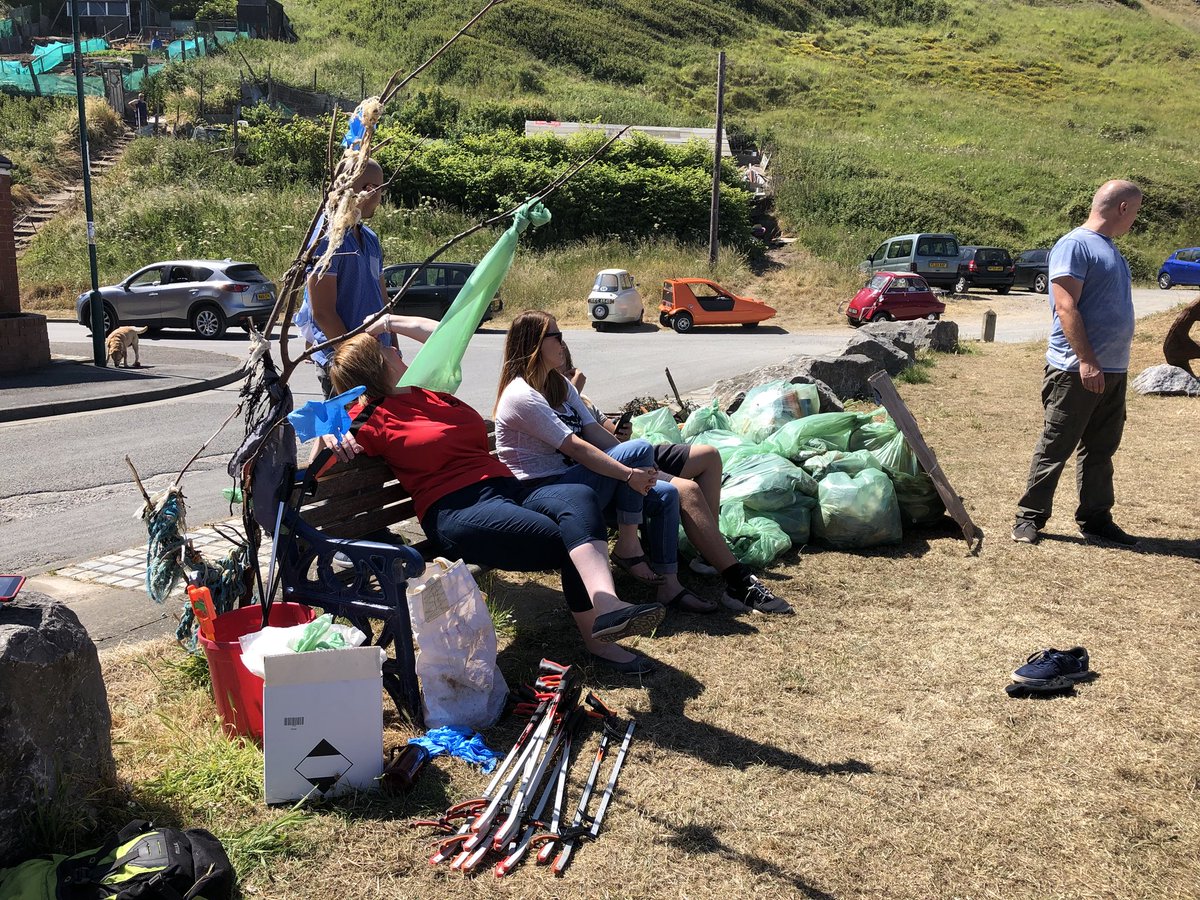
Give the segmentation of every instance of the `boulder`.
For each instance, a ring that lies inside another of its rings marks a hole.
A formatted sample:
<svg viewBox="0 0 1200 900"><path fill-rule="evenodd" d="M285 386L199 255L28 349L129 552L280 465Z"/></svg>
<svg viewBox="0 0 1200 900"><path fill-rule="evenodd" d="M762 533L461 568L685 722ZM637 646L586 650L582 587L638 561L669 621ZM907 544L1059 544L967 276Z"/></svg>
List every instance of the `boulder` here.
<svg viewBox="0 0 1200 900"><path fill-rule="evenodd" d="M800 365L808 357L794 356L781 363L760 367L746 373L721 380L689 395L689 399L701 404L710 402L715 396L723 409L735 408L750 389L764 383L783 380L792 383L807 383L816 385L821 401L819 412L840 412L843 408L839 399L829 386L808 374L800 372Z"/></svg>
<svg viewBox="0 0 1200 900"><path fill-rule="evenodd" d="M884 369L883 365L867 356L856 353L849 353L839 356L822 356L801 358L796 373L825 383L840 400L854 399L869 399L873 396L867 380L874 374Z"/></svg>
<svg viewBox="0 0 1200 900"><path fill-rule="evenodd" d="M889 375L894 377L911 365L915 357L911 348L907 351L886 338L872 334L856 333L851 337L843 351L843 355L859 354L868 357L880 365Z"/></svg>
<svg viewBox="0 0 1200 900"><path fill-rule="evenodd" d="M955 352L958 347L958 326L956 322L945 320L934 321L924 320L871 323L862 327L859 332L883 338L894 343L905 342L912 345L915 350L930 350L938 352Z"/></svg>
<svg viewBox="0 0 1200 900"><path fill-rule="evenodd" d="M111 744L111 718L96 647L72 610L42 593L24 590L17 599L0 605L0 867L20 860L25 852L23 832L29 812L53 803L60 815L70 817L91 812L89 797L112 780L115 770Z"/></svg>
<svg viewBox="0 0 1200 900"><path fill-rule="evenodd" d="M1131 382L1132 388L1140 394L1177 395L1200 396L1200 381L1184 369L1173 365L1161 364L1143 370Z"/></svg>

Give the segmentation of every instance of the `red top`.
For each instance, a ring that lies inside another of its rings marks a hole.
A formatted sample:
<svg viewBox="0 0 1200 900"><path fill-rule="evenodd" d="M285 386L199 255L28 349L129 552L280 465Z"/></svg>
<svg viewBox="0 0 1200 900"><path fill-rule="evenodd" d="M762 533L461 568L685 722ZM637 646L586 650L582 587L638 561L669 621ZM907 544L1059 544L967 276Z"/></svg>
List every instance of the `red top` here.
<svg viewBox="0 0 1200 900"><path fill-rule="evenodd" d="M384 399L356 433L357 441L368 454L382 457L400 483L412 496L418 517L423 517L431 505L443 497L466 486L496 477L512 477L510 470L489 454L486 423L473 408L449 394L414 387ZM365 405L360 398L349 411L352 419Z"/></svg>

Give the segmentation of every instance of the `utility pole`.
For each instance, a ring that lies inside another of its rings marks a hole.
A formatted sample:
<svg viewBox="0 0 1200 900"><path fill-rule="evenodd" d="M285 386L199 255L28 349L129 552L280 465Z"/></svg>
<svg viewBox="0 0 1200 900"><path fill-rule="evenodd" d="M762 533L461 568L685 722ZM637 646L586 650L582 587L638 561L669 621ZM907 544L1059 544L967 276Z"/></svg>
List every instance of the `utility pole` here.
<svg viewBox="0 0 1200 900"><path fill-rule="evenodd" d="M716 115L716 131L714 143L714 158L710 212L709 245L709 270L715 269L718 259L719 249L718 238L719 216L719 206L723 137L723 107L725 84L725 52L720 50L718 57L718 69Z"/></svg>
<svg viewBox="0 0 1200 900"><path fill-rule="evenodd" d="M78 0L71 0L71 11L80 145L91 283L90 312L94 361L96 366L102 367L106 365L104 317L103 305L99 294L95 232L91 186L89 150L87 132L83 80L83 67L78 16Z"/></svg>

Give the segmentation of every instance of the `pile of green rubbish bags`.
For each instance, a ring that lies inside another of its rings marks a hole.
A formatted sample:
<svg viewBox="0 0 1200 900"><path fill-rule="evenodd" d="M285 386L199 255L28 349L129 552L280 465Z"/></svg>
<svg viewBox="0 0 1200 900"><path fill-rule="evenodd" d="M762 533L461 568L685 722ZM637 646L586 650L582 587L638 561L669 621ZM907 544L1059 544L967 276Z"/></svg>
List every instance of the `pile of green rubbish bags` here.
<svg viewBox="0 0 1200 900"><path fill-rule="evenodd" d="M930 477L926 474L902 434L883 408L859 412L819 413L819 397L815 386L777 381L754 387L732 415L721 411L716 400L692 412L681 427L666 407L633 418L633 436L656 443L683 443L714 446L724 463L719 525L738 559L749 566L764 566L789 549L814 541L842 551L900 542L903 526L930 523L941 519L945 509Z"/></svg>

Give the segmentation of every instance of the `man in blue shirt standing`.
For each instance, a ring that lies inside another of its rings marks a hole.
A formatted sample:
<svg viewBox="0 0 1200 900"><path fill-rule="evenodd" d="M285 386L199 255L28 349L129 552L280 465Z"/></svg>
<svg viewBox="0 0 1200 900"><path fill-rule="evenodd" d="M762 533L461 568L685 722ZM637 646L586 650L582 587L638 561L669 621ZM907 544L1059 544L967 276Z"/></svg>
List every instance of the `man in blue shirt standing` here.
<svg viewBox="0 0 1200 900"><path fill-rule="evenodd" d="M1138 542L1114 523L1111 513L1114 502L1112 459L1120 443L1126 416L1126 380L1135 320L1130 268L1112 240L1129 232L1142 203L1142 190L1132 182L1114 179L1104 184L1094 195L1088 220L1058 240L1049 258L1052 321L1042 393L1045 416L1043 433L1034 451L1025 494L1020 500L1012 535L1013 541L1034 544L1051 514L1054 493L1066 461L1078 449L1076 464L1079 501L1075 517L1084 539L1130 545Z"/></svg>
<svg viewBox="0 0 1200 900"><path fill-rule="evenodd" d="M379 206L384 179L381 167L373 160L369 160L352 188L363 196L359 204L361 220L347 231L327 270L318 277L310 273L306 283L305 302L295 320L309 343L318 344L345 334L362 323L365 318L383 309L386 301L386 289L383 279L382 249L377 234L362 222L371 217ZM314 353L320 385L327 400L334 393L326 371L334 348ZM318 258L325 250L327 238L322 238L315 247L314 258ZM391 345L391 335L383 334L379 340L386 345Z"/></svg>

